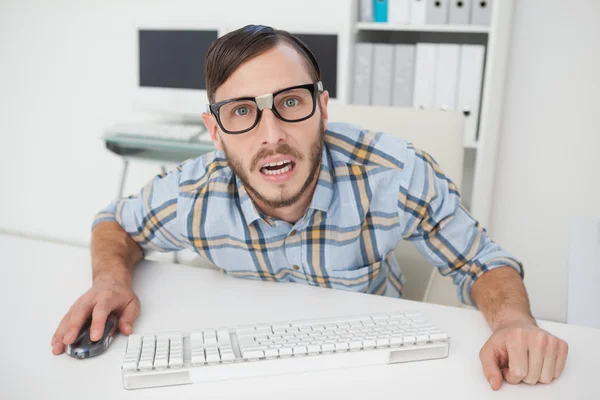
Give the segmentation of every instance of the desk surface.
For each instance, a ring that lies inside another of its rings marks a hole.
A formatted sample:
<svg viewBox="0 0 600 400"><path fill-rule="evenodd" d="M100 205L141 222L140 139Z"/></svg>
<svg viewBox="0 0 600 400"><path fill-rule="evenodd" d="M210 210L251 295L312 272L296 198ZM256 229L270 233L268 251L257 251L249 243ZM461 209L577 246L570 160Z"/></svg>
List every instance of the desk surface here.
<svg viewBox="0 0 600 400"><path fill-rule="evenodd" d="M600 330L544 321L540 321L540 326L567 341L570 346L570 354L562 377L548 385L504 385L498 392L492 392L483 375L478 357L479 350L489 337L490 331L480 313L476 311L287 283L270 283L229 277L216 271L202 268L146 261L136 267L134 286L142 305L142 312L133 329L139 333L172 330L188 330L212 326L233 326L250 323L386 311L420 310L433 322L451 335L450 355L446 359L281 376L274 379L268 377L206 384L126 391L122 387L120 365L126 344L126 337L119 334L104 354L88 360L77 360L66 355L51 355L50 341L59 321L77 297L87 290L91 281L89 250L80 248L0 235L0 256L4 285L0 295L3 323L1 347L2 356L0 398L44 398L79 399L84 392L86 398L110 399L149 398L243 398L265 399L350 398L420 398L465 399L475 398L522 399L600 399L600 388L597 384Z"/></svg>

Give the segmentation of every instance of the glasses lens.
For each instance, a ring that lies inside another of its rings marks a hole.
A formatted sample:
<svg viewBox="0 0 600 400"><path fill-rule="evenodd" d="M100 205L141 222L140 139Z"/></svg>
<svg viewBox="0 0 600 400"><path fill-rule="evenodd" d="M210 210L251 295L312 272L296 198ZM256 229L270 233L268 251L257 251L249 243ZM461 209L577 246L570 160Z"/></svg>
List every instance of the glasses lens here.
<svg viewBox="0 0 600 400"><path fill-rule="evenodd" d="M247 100L240 100L224 104L219 111L219 116L224 129L228 131L235 132L242 131L250 128L255 123L257 116L257 106L255 102Z"/></svg>
<svg viewBox="0 0 600 400"><path fill-rule="evenodd" d="M291 89L280 93L275 96L273 107L276 109L280 116L286 120L293 122L307 117L313 112L314 102L313 96L310 90L302 88L298 89Z"/></svg>

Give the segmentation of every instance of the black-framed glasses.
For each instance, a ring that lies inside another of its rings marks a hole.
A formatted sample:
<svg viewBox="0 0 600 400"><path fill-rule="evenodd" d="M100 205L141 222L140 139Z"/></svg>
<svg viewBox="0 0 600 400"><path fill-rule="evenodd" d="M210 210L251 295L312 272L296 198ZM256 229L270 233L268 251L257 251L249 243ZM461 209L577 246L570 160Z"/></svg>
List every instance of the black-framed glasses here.
<svg viewBox="0 0 600 400"><path fill-rule="evenodd" d="M207 112L214 115L221 129L228 134L241 134L251 130L259 123L263 109L271 109L274 115L279 119L286 122L301 122L313 116L316 108L316 94L323 91L322 81L286 88L272 94L267 94L255 97L244 97L226 100L216 103L207 106Z"/></svg>

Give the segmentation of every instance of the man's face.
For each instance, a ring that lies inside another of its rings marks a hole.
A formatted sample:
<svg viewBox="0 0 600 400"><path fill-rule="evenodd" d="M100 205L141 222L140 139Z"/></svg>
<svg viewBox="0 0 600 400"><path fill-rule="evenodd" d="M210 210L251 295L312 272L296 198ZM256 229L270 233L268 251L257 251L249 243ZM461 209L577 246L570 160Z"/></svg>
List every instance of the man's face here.
<svg viewBox="0 0 600 400"><path fill-rule="evenodd" d="M292 123L279 120L270 109L264 109L258 125L248 132L240 134L228 134L221 131L214 117L204 113L203 118L209 130L216 148L224 151L232 169L253 197L269 207L276 208L293 206L306 192L310 185L318 175L327 116L326 107L328 99L327 91L317 95L317 102L320 96L322 108L317 105L314 115L305 121ZM215 102L247 96L254 97L275 92L293 86L312 83L303 58L293 48L286 45L280 45L241 65L215 93Z"/></svg>

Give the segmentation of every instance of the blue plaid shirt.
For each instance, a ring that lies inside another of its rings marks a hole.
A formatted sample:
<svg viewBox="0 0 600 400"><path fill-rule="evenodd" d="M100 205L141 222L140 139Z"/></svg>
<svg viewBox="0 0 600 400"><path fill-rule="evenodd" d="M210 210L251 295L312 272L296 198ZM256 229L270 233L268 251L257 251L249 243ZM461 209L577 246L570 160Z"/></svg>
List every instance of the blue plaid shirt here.
<svg viewBox="0 0 600 400"><path fill-rule="evenodd" d="M183 163L167 174L158 175L137 194L116 200L96 216L94 224L104 221L116 221L145 250L172 251L188 248L208 259L227 274L244 278L302 283L310 285L400 297L405 280L392 251L402 239L412 242L424 257L444 275L450 275L457 286L459 301L471 305L470 289L474 281L486 271L506 265L513 267L523 276L522 264L487 237L486 232L462 206L456 187L429 154L390 134L369 132L347 124L329 124L325 137L319 178L312 201L303 218L293 224L264 215L254 204L238 177L234 175L222 151L214 151Z"/></svg>

